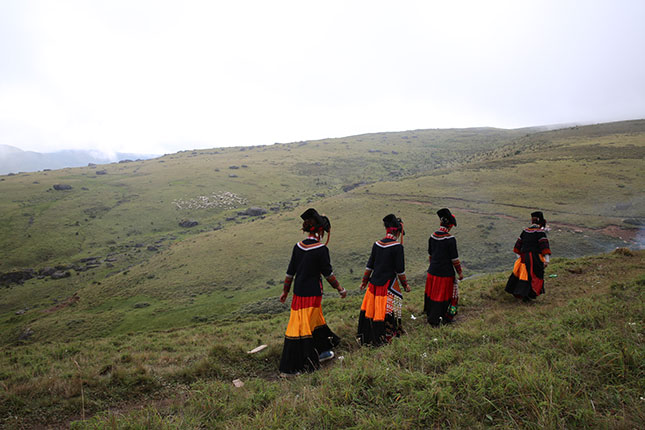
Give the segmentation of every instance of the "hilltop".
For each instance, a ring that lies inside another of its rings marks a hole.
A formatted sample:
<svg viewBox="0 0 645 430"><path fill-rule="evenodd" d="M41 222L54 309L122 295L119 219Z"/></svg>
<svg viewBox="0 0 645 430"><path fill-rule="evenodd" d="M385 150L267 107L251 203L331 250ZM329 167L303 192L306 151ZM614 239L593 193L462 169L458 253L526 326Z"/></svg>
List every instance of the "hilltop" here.
<svg viewBox="0 0 645 430"><path fill-rule="evenodd" d="M0 144L0 175L11 175L21 172L32 172L42 170L47 171L60 168L86 166L89 164L104 164L114 161L137 160L154 158L157 155L126 153L115 153L113 157L107 155L93 150L64 150L47 153L42 153L31 151L27 151L8 145L4 145Z"/></svg>

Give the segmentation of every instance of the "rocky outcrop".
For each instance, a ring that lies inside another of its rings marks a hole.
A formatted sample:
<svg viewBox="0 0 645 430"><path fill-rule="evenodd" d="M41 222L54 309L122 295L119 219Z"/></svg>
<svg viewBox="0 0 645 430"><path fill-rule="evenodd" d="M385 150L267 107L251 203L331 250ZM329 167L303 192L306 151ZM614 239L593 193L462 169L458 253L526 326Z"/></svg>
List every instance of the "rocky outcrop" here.
<svg viewBox="0 0 645 430"><path fill-rule="evenodd" d="M41 268L38 272L39 276L46 277L46 276L50 276L57 271L56 270L56 269L52 267L43 267L45 268Z"/></svg>
<svg viewBox="0 0 645 430"><path fill-rule="evenodd" d="M243 211L238 212L238 215L245 216L259 216L267 214L268 211L266 209L258 207L251 207Z"/></svg>
<svg viewBox="0 0 645 430"><path fill-rule="evenodd" d="M25 281L29 280L36 276L36 271L33 269L25 269L23 270L18 270L1 274L0 275L0 286L4 286L8 287L9 285L14 283L21 284Z"/></svg>
<svg viewBox="0 0 645 430"><path fill-rule="evenodd" d="M34 332L31 328L27 328L18 336L18 340L21 341L27 340L31 337L33 336Z"/></svg>
<svg viewBox="0 0 645 430"><path fill-rule="evenodd" d="M365 182L356 182L358 183L349 184L342 187L343 192L348 192L360 186L365 185Z"/></svg>
<svg viewBox="0 0 645 430"><path fill-rule="evenodd" d="M54 186L53 184L53 189L58 191L65 190L71 190L72 188L72 186L67 184L55 184Z"/></svg>
<svg viewBox="0 0 645 430"><path fill-rule="evenodd" d="M633 218L623 219L623 223L635 226L641 226L645 225L645 222L639 219Z"/></svg>
<svg viewBox="0 0 645 430"><path fill-rule="evenodd" d="M194 220L183 220L179 222L179 226L186 228L190 228L199 225L199 222Z"/></svg>
<svg viewBox="0 0 645 430"><path fill-rule="evenodd" d="M62 279L68 277L72 276L71 275L69 271L65 271L59 270L55 272L51 275L52 280L53 279Z"/></svg>

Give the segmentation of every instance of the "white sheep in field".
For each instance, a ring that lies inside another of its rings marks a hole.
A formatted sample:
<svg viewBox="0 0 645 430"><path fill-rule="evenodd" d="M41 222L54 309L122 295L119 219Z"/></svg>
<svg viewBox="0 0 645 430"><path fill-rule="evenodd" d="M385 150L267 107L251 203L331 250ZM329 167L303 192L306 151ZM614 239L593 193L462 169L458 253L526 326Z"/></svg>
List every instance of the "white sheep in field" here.
<svg viewBox="0 0 645 430"><path fill-rule="evenodd" d="M179 209L204 209L217 207L224 208L234 208L248 203L247 199L233 193L226 191L225 192L215 193L209 196L198 196L187 200L181 199L177 199L172 202Z"/></svg>

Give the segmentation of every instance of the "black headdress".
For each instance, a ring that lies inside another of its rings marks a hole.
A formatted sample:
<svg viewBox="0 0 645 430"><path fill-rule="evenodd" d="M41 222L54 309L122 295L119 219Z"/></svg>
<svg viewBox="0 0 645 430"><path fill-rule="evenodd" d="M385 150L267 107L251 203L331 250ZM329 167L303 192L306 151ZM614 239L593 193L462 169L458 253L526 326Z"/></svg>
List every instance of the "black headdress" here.
<svg viewBox="0 0 645 430"><path fill-rule="evenodd" d="M321 215L313 208L308 208L305 212L301 214L301 217L304 221L303 230L310 232L315 232L321 230L321 229L327 232L329 232L331 228L331 225L328 217Z"/></svg>
<svg viewBox="0 0 645 430"><path fill-rule="evenodd" d="M384 225L388 231L391 229L396 229L397 232L403 234L401 235L405 235L405 231L403 229L403 223L401 219L397 217L393 214L387 214L383 219Z"/></svg>
<svg viewBox="0 0 645 430"><path fill-rule="evenodd" d="M450 210L446 208L443 208L436 212L439 217L442 225L450 225L457 226L456 218L451 214Z"/></svg>
<svg viewBox="0 0 645 430"><path fill-rule="evenodd" d="M394 228L401 229L402 219L398 218L393 214L389 214L383 218L384 226L387 228Z"/></svg>
<svg viewBox="0 0 645 430"><path fill-rule="evenodd" d="M545 220L542 212L540 211L536 211L531 213L531 217L536 220L537 224L543 227L546 225L546 220Z"/></svg>

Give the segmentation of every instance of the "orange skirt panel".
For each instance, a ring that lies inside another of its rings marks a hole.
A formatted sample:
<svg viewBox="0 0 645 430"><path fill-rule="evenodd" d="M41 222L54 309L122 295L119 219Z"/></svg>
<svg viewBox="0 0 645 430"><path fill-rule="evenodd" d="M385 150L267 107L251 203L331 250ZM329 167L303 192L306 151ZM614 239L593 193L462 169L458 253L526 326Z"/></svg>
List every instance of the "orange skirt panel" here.
<svg viewBox="0 0 645 430"><path fill-rule="evenodd" d="M528 280L528 274L527 270L526 265L522 263L521 258L518 258L515 262L514 264L513 273L519 280L526 281Z"/></svg>
<svg viewBox="0 0 645 430"><path fill-rule="evenodd" d="M528 281L528 273L526 264L522 262L521 257L516 260L514 264L513 273L519 280L524 281ZM542 255L539 255L540 260L544 263L546 258Z"/></svg>
<svg viewBox="0 0 645 430"><path fill-rule="evenodd" d="M365 311L365 317L373 320L374 321L384 321L387 307L387 284L383 286L375 286L370 283L365 294L361 307L361 311Z"/></svg>
<svg viewBox="0 0 645 430"><path fill-rule="evenodd" d="M292 308L288 325L285 334L287 338L298 338L311 337L314 330L318 327L326 324L324 317L322 313L322 308L318 306L319 307L310 307L297 309L295 310Z"/></svg>

